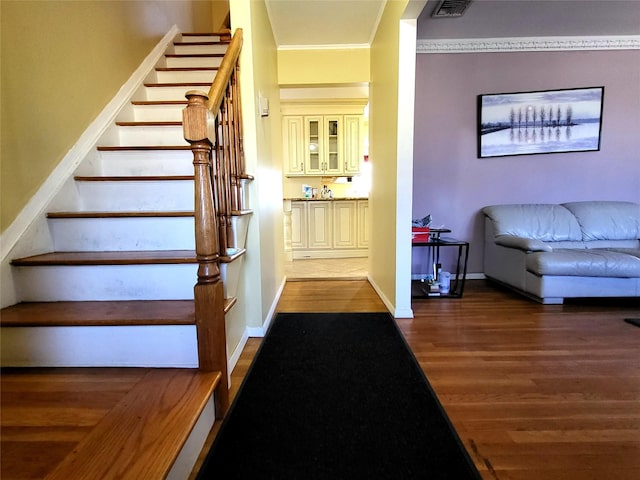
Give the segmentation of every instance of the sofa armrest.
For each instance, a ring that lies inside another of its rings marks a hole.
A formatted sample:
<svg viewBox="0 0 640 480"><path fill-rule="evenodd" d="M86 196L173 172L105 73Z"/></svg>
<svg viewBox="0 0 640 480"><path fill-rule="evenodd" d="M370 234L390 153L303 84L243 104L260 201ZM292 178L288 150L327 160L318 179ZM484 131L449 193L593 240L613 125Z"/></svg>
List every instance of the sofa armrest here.
<svg viewBox="0 0 640 480"><path fill-rule="evenodd" d="M495 243L502 246L512 248L528 251L535 251L550 252L553 250L551 246L539 240L535 239L509 235L500 235L495 237Z"/></svg>

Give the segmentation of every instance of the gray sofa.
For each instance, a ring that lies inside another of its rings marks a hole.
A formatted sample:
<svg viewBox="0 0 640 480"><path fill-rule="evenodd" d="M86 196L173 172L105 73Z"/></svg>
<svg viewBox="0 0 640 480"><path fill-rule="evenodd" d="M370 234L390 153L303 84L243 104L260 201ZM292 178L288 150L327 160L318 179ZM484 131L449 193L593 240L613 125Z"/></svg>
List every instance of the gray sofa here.
<svg viewBox="0 0 640 480"><path fill-rule="evenodd" d="M630 202L610 201L584 201L559 204L517 204L488 206L482 209L485 225L484 258L484 272L486 277L506 285L542 303L561 304L565 298L586 297L640 297L640 204Z"/></svg>

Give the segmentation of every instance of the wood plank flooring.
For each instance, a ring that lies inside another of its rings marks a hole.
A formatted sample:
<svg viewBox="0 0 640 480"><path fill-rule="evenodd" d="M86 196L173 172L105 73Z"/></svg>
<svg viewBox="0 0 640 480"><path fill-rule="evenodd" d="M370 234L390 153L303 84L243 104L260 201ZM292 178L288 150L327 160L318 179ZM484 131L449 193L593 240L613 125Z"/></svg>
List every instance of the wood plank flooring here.
<svg viewBox="0 0 640 480"><path fill-rule="evenodd" d="M464 298L414 300L415 318L396 320L480 472L485 480L628 480L640 478L640 328L624 323L623 318L640 317L640 300L574 300L562 305L541 305L485 281L467 281ZM66 394L43 378L26 387L2 372L2 478L43 478L52 465L60 463L102 417L137 384L145 370L125 369L131 375L108 387L95 375L80 381ZM383 304L367 281L319 281L287 282L276 311L282 312L365 311L386 311ZM231 397L235 396L262 340L251 338L231 376ZM12 476L11 469L21 472Z"/></svg>
<svg viewBox="0 0 640 480"><path fill-rule="evenodd" d="M159 479L164 478L194 425L202 408L219 381L220 372L201 372L191 369L93 368L37 368L31 369L2 369L1 390L2 411L0 439L0 476L3 480L48 479L78 480L83 479Z"/></svg>
<svg viewBox="0 0 640 480"><path fill-rule="evenodd" d="M640 329L624 322L626 317L640 317L640 299L573 300L563 305L541 305L488 282L468 280L463 299L429 299L413 301L415 319L397 319L398 324L480 472L485 480L634 480L640 478ZM384 307L367 281L309 281L286 283L277 311L384 311ZM232 375L232 384L237 390L260 343L260 339L250 339Z"/></svg>

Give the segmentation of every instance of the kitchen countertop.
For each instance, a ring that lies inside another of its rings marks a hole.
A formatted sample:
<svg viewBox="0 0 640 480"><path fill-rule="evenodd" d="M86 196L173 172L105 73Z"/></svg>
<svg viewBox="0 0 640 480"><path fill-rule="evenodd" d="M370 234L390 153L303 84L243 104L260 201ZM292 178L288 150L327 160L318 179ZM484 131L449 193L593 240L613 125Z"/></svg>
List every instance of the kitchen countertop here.
<svg viewBox="0 0 640 480"><path fill-rule="evenodd" d="M345 197L325 198L315 197L317 198L298 197L284 198L284 200L295 201L329 201L352 200L368 200L368 197L358 196L360 197Z"/></svg>

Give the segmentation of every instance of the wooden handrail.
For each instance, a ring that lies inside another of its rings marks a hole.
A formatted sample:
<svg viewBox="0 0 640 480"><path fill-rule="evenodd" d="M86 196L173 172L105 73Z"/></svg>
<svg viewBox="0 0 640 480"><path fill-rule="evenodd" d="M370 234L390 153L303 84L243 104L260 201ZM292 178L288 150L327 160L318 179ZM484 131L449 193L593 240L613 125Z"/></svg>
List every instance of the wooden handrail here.
<svg viewBox="0 0 640 480"><path fill-rule="evenodd" d="M194 208L196 257L198 264L197 282L194 288L194 295L198 348L199 368L206 371L220 371L222 375L220 383L216 391L216 413L218 417L223 417L229 406L224 294L219 265L221 256L226 256L232 246L230 242L233 237L231 217L232 211L243 210L241 188L241 180L248 177L244 171L239 75L239 61L242 44L242 29L236 30L208 93L197 91L187 91L188 105L183 111L184 138L190 143L194 158L195 204Z"/></svg>
<svg viewBox="0 0 640 480"><path fill-rule="evenodd" d="M238 63L239 58L243 42L243 33L242 29L237 29L234 34L219 68L215 78L208 93L208 109L214 112L218 111L225 94L226 88L233 71Z"/></svg>

